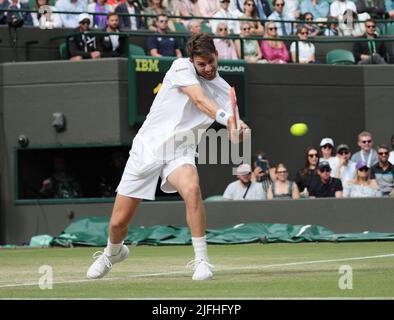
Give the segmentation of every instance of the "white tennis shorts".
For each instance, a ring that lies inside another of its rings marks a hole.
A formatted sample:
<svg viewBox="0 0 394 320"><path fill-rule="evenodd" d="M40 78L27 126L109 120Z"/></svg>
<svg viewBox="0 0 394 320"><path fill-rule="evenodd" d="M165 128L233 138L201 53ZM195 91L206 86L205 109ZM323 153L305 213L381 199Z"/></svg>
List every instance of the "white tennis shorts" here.
<svg viewBox="0 0 394 320"><path fill-rule="evenodd" d="M167 177L177 168L185 164L190 164L195 166L195 160L194 156L184 156L168 161L159 163L156 159L153 158L149 150L147 150L142 141L137 136L133 141L133 143L128 160L126 164L124 172L116 191L122 195L141 199L154 200L155 198L155 193L159 177L161 177L161 190L166 193L174 193L178 191L167 181Z"/></svg>

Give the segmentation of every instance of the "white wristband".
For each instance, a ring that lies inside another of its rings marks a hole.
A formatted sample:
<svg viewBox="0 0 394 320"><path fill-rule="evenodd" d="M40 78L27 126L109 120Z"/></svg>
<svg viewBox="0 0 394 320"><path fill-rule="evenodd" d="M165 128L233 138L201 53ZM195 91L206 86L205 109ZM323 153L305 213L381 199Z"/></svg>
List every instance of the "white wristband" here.
<svg viewBox="0 0 394 320"><path fill-rule="evenodd" d="M216 121L221 124L227 127L228 123L228 119L231 115L224 110L223 109L219 109L216 113Z"/></svg>

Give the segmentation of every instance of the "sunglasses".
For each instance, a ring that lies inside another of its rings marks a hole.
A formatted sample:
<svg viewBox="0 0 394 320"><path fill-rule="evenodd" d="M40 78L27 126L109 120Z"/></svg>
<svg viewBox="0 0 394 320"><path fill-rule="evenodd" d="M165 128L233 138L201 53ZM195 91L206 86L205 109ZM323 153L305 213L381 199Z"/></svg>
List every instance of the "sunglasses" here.
<svg viewBox="0 0 394 320"><path fill-rule="evenodd" d="M301 32L300 35L308 35L308 32Z"/></svg>
<svg viewBox="0 0 394 320"><path fill-rule="evenodd" d="M162 20L159 20L160 23L166 23L169 21L165 19Z"/></svg>
<svg viewBox="0 0 394 320"><path fill-rule="evenodd" d="M377 27L374 25L368 25L365 27L370 28L376 29L375 28Z"/></svg>
<svg viewBox="0 0 394 320"><path fill-rule="evenodd" d="M278 3L274 6L278 6L283 7L284 5L284 3Z"/></svg>
<svg viewBox="0 0 394 320"><path fill-rule="evenodd" d="M81 21L81 24L90 24L90 21L88 20L85 20Z"/></svg>
<svg viewBox="0 0 394 320"><path fill-rule="evenodd" d="M220 3L230 3L230 0L221 0Z"/></svg>
<svg viewBox="0 0 394 320"><path fill-rule="evenodd" d="M318 154L308 154L308 157L313 158L314 157L318 158Z"/></svg>
<svg viewBox="0 0 394 320"><path fill-rule="evenodd" d="M250 26L249 28L243 28L244 31L250 31L251 30Z"/></svg>
<svg viewBox="0 0 394 320"><path fill-rule="evenodd" d="M226 28L219 28L219 30L220 32L229 30Z"/></svg>
<svg viewBox="0 0 394 320"><path fill-rule="evenodd" d="M346 155L350 153L347 151L341 151L339 152L338 153L338 154L343 155L345 154Z"/></svg>
<svg viewBox="0 0 394 320"><path fill-rule="evenodd" d="M373 141L371 140L365 140L360 142L364 143L362 144L370 143Z"/></svg>
<svg viewBox="0 0 394 320"><path fill-rule="evenodd" d="M364 167L359 169L358 170L358 171L365 172L366 172L370 169L366 167Z"/></svg>
<svg viewBox="0 0 394 320"><path fill-rule="evenodd" d="M288 172L286 171L278 171L275 173L280 174L284 174Z"/></svg>
<svg viewBox="0 0 394 320"><path fill-rule="evenodd" d="M326 149L329 148L327 149L332 149L333 147L331 145L327 144L323 146L322 147L322 148Z"/></svg>
<svg viewBox="0 0 394 320"><path fill-rule="evenodd" d="M277 27L272 27L268 28L270 31L275 30L277 30Z"/></svg>
<svg viewBox="0 0 394 320"><path fill-rule="evenodd" d="M385 155L389 155L389 152L378 152L378 155L382 155L380 156Z"/></svg>
<svg viewBox="0 0 394 320"><path fill-rule="evenodd" d="M331 169L329 168L323 168L318 170L322 173L328 172L331 172Z"/></svg>
<svg viewBox="0 0 394 320"><path fill-rule="evenodd" d="M247 6L255 6L255 4L253 3L246 3Z"/></svg>

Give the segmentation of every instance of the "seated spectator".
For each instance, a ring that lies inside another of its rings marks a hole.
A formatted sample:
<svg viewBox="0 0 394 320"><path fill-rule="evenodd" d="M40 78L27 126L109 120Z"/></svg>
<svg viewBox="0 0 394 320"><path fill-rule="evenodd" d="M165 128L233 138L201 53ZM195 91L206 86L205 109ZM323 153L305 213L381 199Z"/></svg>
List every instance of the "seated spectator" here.
<svg viewBox="0 0 394 320"><path fill-rule="evenodd" d="M339 32L340 36L351 36L358 37L364 35L366 31L364 21L371 18L368 13L357 14L355 11L350 10L346 10L343 15L338 16Z"/></svg>
<svg viewBox="0 0 394 320"><path fill-rule="evenodd" d="M198 20L192 19L194 20L190 20L187 26L187 28L191 35L193 35L201 33L201 22Z"/></svg>
<svg viewBox="0 0 394 320"><path fill-rule="evenodd" d="M290 20L295 20L299 18L301 14L299 6L299 1L297 0L285 0L284 13L286 16L290 18Z"/></svg>
<svg viewBox="0 0 394 320"><path fill-rule="evenodd" d="M0 12L0 24L7 24L13 20L15 21L18 20L23 20L23 24L26 25L33 25L32 15L28 12L13 12L7 11L9 12ZM29 10L30 8L28 3L22 2L19 0L4 0L0 2L0 9L12 9L17 10L22 9Z"/></svg>
<svg viewBox="0 0 394 320"><path fill-rule="evenodd" d="M56 7L50 5L50 1L48 0L36 0L35 2L34 9L38 12L32 12L30 13L32 18L33 24L34 26L43 28L48 29L56 28L60 28L62 25L59 14L53 13L51 13L50 18L50 20L46 20L49 18L49 15L45 16L39 12L40 7L45 6L49 6L53 10L51 11L56 11Z"/></svg>
<svg viewBox="0 0 394 320"><path fill-rule="evenodd" d="M170 15L180 16L179 9L179 1L177 0L163 0L163 6L169 11Z"/></svg>
<svg viewBox="0 0 394 320"><path fill-rule="evenodd" d="M256 153L256 157L254 163L253 161L253 166L252 181L260 182L262 186L264 191L267 192L269 187L276 178L275 168L274 167L270 167L270 164L268 159L264 152L260 151Z"/></svg>
<svg viewBox="0 0 394 320"><path fill-rule="evenodd" d="M106 2L114 8L112 9L116 9L117 6L122 3L125 3L126 0L109 0Z"/></svg>
<svg viewBox="0 0 394 320"><path fill-rule="evenodd" d="M199 0L179 0L178 6L179 10L180 16L187 17L191 17L196 16L201 17L202 15L199 4ZM186 27L191 19L181 19L182 22Z"/></svg>
<svg viewBox="0 0 394 320"><path fill-rule="evenodd" d="M386 64L385 58L387 53L386 47L384 41L375 41L371 40L378 38L376 32L376 21L373 19L368 19L365 23L366 28L366 32L364 36L360 37L360 39L370 39L371 41L363 42L354 42L354 53L356 61L358 61L358 64Z"/></svg>
<svg viewBox="0 0 394 320"><path fill-rule="evenodd" d="M69 42L70 60L76 60L74 61L85 59L97 59L101 58L101 53L97 46L97 38L93 35L88 35L84 33L89 31L90 19L90 15L86 13L81 13L83 14L78 15L79 27L74 31L82 33L78 35L73 36L68 39Z"/></svg>
<svg viewBox="0 0 394 320"><path fill-rule="evenodd" d="M299 40L298 43L298 63L303 64L316 63L315 56L315 47L313 43L308 42L308 29L303 25L297 28L297 36ZM293 63L297 63L297 57L296 42L293 42L290 47L291 59Z"/></svg>
<svg viewBox="0 0 394 320"><path fill-rule="evenodd" d="M127 161L127 155L119 151L116 151L111 154L109 158L109 163L108 167L103 168L104 175L100 176L99 190L101 197L113 197L116 193L116 189L123 174L124 169Z"/></svg>
<svg viewBox="0 0 394 320"><path fill-rule="evenodd" d="M388 159L391 164L394 164L394 133L391 137L391 139L392 151L390 151L389 158L390 159Z"/></svg>
<svg viewBox="0 0 394 320"><path fill-rule="evenodd" d="M66 160L61 156L55 156L53 166L54 164L54 173L49 177L44 180L41 187L40 192L44 197L49 198L74 198L81 197L81 192L79 184L73 175L68 172L67 167Z"/></svg>
<svg viewBox="0 0 394 320"><path fill-rule="evenodd" d="M219 59L238 59L238 58L234 42L230 39L219 39L215 38L214 41L215 46L217 51L218 51L218 55ZM226 23L222 22L221 22L217 24L216 35L221 36L228 36L228 28Z"/></svg>
<svg viewBox="0 0 394 320"><path fill-rule="evenodd" d="M87 8L88 13L93 13L91 16L91 28L95 28L98 29L103 30L106 28L107 22L107 14L111 12L113 12L113 7L107 3L107 0L94 0L94 2L89 4ZM100 14L93 14L95 13L102 13Z"/></svg>
<svg viewBox="0 0 394 320"><path fill-rule="evenodd" d="M126 44L127 40L126 37L113 34L103 36L99 36L97 45L102 57L118 57L125 56L126 52ZM109 13L106 20L107 26L105 30L106 32L113 33L120 32L119 27L120 21L119 16L115 13Z"/></svg>
<svg viewBox="0 0 394 320"><path fill-rule="evenodd" d="M266 199L266 194L260 184L261 183L251 181L251 169L250 165L246 164L241 164L237 169L237 174L238 180L233 182L228 185L222 197L226 200L262 200Z"/></svg>
<svg viewBox="0 0 394 320"><path fill-rule="evenodd" d="M86 12L87 8L87 1L81 0L58 0L56 3L55 7L57 11L72 12ZM59 14L63 29L64 28L77 28L79 25L78 14L74 14L70 13L71 14Z"/></svg>
<svg viewBox="0 0 394 320"><path fill-rule="evenodd" d="M390 0L385 0L385 7L386 19L393 19L394 17L394 1Z"/></svg>
<svg viewBox="0 0 394 320"><path fill-rule="evenodd" d="M380 197L381 193L377 184L375 180L371 180L369 176L370 172L369 168L366 162L358 161L356 164L357 173L356 174L356 178L348 183L344 191L344 197L354 198L359 197Z"/></svg>
<svg viewBox="0 0 394 320"><path fill-rule="evenodd" d="M298 199L300 196L297 184L293 182L288 180L288 172L286 166L283 164L279 164L275 167L276 179L272 183L268 190L267 197L269 199Z"/></svg>
<svg viewBox="0 0 394 320"><path fill-rule="evenodd" d="M330 16L328 18L327 16L327 21L329 21L326 25L326 27L323 34L326 36L339 36L339 30L338 19L334 17Z"/></svg>
<svg viewBox="0 0 394 320"><path fill-rule="evenodd" d="M199 6L202 16L207 17L211 17L215 14L220 10L220 7L219 0L198 0L199 4Z"/></svg>
<svg viewBox="0 0 394 320"><path fill-rule="evenodd" d="M371 133L366 131L362 131L358 136L358 146L360 147L360 151L356 152L352 157L352 161L356 162L361 161L366 162L368 167L372 166L378 162L377 152L372 148L373 146L373 138Z"/></svg>
<svg viewBox="0 0 394 320"><path fill-rule="evenodd" d="M134 16L120 15L120 28L123 30L127 29L130 30L139 30L145 28L145 22L142 16ZM142 7L137 0L126 0L126 2L119 4L115 9L115 13L122 14L142 14L143 12Z"/></svg>
<svg viewBox="0 0 394 320"><path fill-rule="evenodd" d="M314 179L308 189L310 197L322 198L333 197L337 198L341 198L343 194L343 187L340 179L335 178L331 176L331 167L327 161L321 161L317 168L317 173L320 177L320 179Z"/></svg>
<svg viewBox="0 0 394 320"><path fill-rule="evenodd" d="M245 19L259 19L259 18L255 4L256 3L252 0L245 0L244 3L244 14L238 18ZM263 35L264 33L264 29L260 21L248 21L251 27L252 25L253 29L251 29L251 34L256 35Z"/></svg>
<svg viewBox="0 0 394 320"><path fill-rule="evenodd" d="M248 63L256 63L261 62L262 56L261 50L258 41L253 39L247 39L251 34L251 30L252 28L249 22L241 22L241 33L240 35L243 39L235 41L237 52L238 57L243 58ZM241 40L243 45L243 53L241 46Z"/></svg>
<svg viewBox="0 0 394 320"><path fill-rule="evenodd" d="M284 64L288 63L289 59L289 55L288 51L284 42L279 40L278 41L272 40L263 40L261 44L261 49L263 58L269 63L280 64ZM273 38L278 39L277 26L273 21L268 21L265 26L265 38Z"/></svg>
<svg viewBox="0 0 394 320"><path fill-rule="evenodd" d="M158 57L163 56L168 56L183 57L180 49L179 43L177 39L173 37L162 37L159 35L165 35L167 32L168 17L165 14L159 14L156 21L156 26L158 30L158 34L148 38L148 48L150 55Z"/></svg>
<svg viewBox="0 0 394 320"><path fill-rule="evenodd" d="M149 0L149 6L145 9L144 10L144 14L149 15L156 15L160 14L171 15L171 13L163 4L163 0ZM146 17L146 23L148 30L153 31L157 31L157 28L155 23L156 19L155 17ZM174 32L176 31L173 23L170 19L168 22L168 29Z"/></svg>
<svg viewBox="0 0 394 320"><path fill-rule="evenodd" d="M355 0L357 12L359 13L363 13L365 12L369 14L371 18L378 19L384 19L385 17L385 5L384 0L357 0L356 2Z"/></svg>
<svg viewBox="0 0 394 320"><path fill-rule="evenodd" d="M287 36L292 34L292 30L293 28L291 23L286 23L281 20L293 20L288 16L284 13L285 0L273 0L274 11L268 18L268 20L271 20L276 21L276 25L278 29L278 35L281 36Z"/></svg>
<svg viewBox="0 0 394 320"><path fill-rule="evenodd" d="M324 0L302 0L301 4L300 5L300 10L301 14L306 14L304 13L310 12L312 13L315 19L322 18L324 18L328 16L330 8L329 2Z"/></svg>
<svg viewBox="0 0 394 320"><path fill-rule="evenodd" d="M328 161L332 169L336 167L338 159L335 157L333 153L334 149L334 143L333 139L326 137L328 138L323 138L320 143L319 158L321 159L318 161Z"/></svg>
<svg viewBox="0 0 394 320"><path fill-rule="evenodd" d="M337 17L337 18L343 14L347 9L351 10L357 13L357 11L356 6L354 2L350 0L335 0L331 3L330 8L330 16Z"/></svg>
<svg viewBox="0 0 394 320"><path fill-rule="evenodd" d="M271 1L269 0L254 0L259 18L261 19L259 20L266 20L268 16L269 17L272 12L271 7ZM243 15L244 13L244 0L231 0L230 3L230 10L233 14L234 16L239 17Z"/></svg>
<svg viewBox="0 0 394 320"><path fill-rule="evenodd" d="M313 180L318 178L317 171L317 166L319 162L319 153L317 149L313 147L309 147L306 151L305 156L305 166L297 172L295 181L297 185L299 190L303 194L301 195L305 197L309 195L309 191L308 190Z"/></svg>
<svg viewBox="0 0 394 320"><path fill-rule="evenodd" d="M308 22L303 25L308 29L309 34L308 35L312 37L313 37L319 34L321 30L320 29L316 24L312 23L314 20L313 14L309 12L307 12L301 16L300 19L300 20Z"/></svg>
<svg viewBox="0 0 394 320"><path fill-rule="evenodd" d="M380 144L377 151L378 155L378 161L371 169L371 179L375 179L383 196L394 196L394 166L388 161L389 153L389 149L385 144Z"/></svg>
<svg viewBox="0 0 394 320"><path fill-rule="evenodd" d="M210 21L210 25L213 31L217 30L217 24L221 22L223 22L227 24L229 28L229 33L234 34L238 34L240 33L240 29L239 22L235 20L217 20L215 19ZM239 17L231 12L229 9L230 0L220 0L220 9L217 13L212 16L215 18L235 18Z"/></svg>
<svg viewBox="0 0 394 320"><path fill-rule="evenodd" d="M344 188L350 180L353 180L356 174L356 166L355 168L356 163L350 160L351 154L349 146L345 144L340 144L337 148L337 153L336 158L338 159L335 167L332 167L332 171L333 177L340 179Z"/></svg>

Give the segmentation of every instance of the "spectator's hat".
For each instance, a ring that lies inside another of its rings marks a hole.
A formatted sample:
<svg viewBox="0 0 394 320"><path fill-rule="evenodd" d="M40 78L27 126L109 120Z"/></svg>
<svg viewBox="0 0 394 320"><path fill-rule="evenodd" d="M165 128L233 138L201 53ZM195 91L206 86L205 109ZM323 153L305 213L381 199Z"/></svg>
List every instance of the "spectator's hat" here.
<svg viewBox="0 0 394 320"><path fill-rule="evenodd" d="M320 147L321 147L328 144L332 146L333 148L334 146L334 144L333 139L326 137L327 138L323 138L320 143Z"/></svg>
<svg viewBox="0 0 394 320"><path fill-rule="evenodd" d="M338 144L337 150L336 148L337 153L343 150L350 151L350 149L348 145L346 144L340 144L339 146Z"/></svg>
<svg viewBox="0 0 394 320"><path fill-rule="evenodd" d="M90 20L90 15L86 13L82 13L78 15L78 23L80 23L85 20L89 20L90 22L91 18Z"/></svg>
<svg viewBox="0 0 394 320"><path fill-rule="evenodd" d="M327 169L331 170L331 169L330 165L328 161L323 161L325 160L321 161L320 160L318 167L319 170Z"/></svg>
<svg viewBox="0 0 394 320"><path fill-rule="evenodd" d="M239 165L236 172L238 176L239 175L246 175L250 173L251 173L251 166L248 164L244 163L244 164Z"/></svg>
<svg viewBox="0 0 394 320"><path fill-rule="evenodd" d="M356 164L356 169L359 170L363 168L369 168L368 164L364 161L357 161Z"/></svg>

